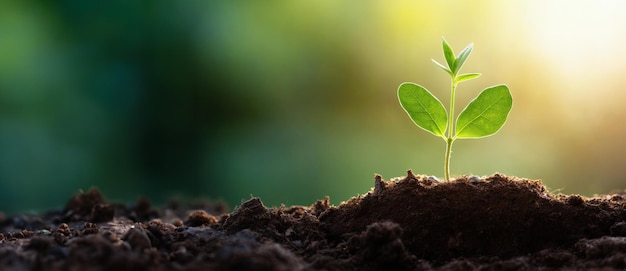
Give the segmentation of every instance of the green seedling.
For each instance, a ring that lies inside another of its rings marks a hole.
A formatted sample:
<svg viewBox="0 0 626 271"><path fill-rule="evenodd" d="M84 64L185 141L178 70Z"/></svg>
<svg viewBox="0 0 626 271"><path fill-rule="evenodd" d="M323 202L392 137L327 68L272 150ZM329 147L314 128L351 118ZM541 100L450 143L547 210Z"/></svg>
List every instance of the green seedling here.
<svg viewBox="0 0 626 271"><path fill-rule="evenodd" d="M442 39L443 51L447 66L441 64L433 59L434 63L450 75L451 79L451 91L449 112L447 112L442 103L423 86L409 82L402 83L398 90L398 97L401 105L417 126L431 133L444 139L446 143L446 150L444 166L446 180L450 181L450 160L452 143L457 139L464 138L480 138L495 134L504 124L512 106L512 97L507 85L497 85L485 89L462 110L454 123L455 92L459 83L479 77L480 73L473 73L457 74L472 50L474 44L470 44L456 56L446 40Z"/></svg>

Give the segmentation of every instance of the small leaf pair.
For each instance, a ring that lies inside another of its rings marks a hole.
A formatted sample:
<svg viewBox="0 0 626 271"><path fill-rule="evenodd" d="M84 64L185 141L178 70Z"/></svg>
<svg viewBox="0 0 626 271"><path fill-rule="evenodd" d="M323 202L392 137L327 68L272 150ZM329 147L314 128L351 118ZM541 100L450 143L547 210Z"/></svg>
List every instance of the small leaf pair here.
<svg viewBox="0 0 626 271"><path fill-rule="evenodd" d="M458 117L455 126L456 127L453 138L477 138L489 136L494 134L502 127L506 120L509 111L512 105L512 98L506 85L498 85L483 90L478 97L468 104ZM425 130L442 137L447 140L445 133L448 125L448 119L446 110L441 102L422 86L412 83L403 83L398 90L398 95L402 106L409 115L416 125Z"/></svg>
<svg viewBox="0 0 626 271"><path fill-rule="evenodd" d="M449 112L447 112L442 103L424 87L417 84L408 82L401 84L398 90L398 97L401 105L416 125L425 130L435 135L443 138L447 145L444 168L446 176L446 180L450 180L449 166L452 143L458 138L477 138L489 136L495 134L505 123L512 106L512 97L507 85L499 85L491 87L485 89L462 110L455 122L453 122L454 112L455 93L458 83L479 77L480 73L469 73L457 75L460 69L467 59L473 48L473 44L469 45L456 57L450 45L443 38L442 45L447 67L434 60L432 61L449 74L452 82Z"/></svg>

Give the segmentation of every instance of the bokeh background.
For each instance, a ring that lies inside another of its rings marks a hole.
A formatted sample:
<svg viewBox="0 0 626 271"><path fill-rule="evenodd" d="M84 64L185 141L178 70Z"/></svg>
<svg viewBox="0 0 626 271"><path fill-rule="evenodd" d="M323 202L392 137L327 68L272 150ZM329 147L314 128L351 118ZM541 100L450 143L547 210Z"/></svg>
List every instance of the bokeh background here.
<svg viewBox="0 0 626 271"><path fill-rule="evenodd" d="M495 172L541 180L552 190L589 196L626 188L625 141L624 79L626 75L626 1L161 1L157 0L65 1L6 1L0 2L0 210L8 214L62 207L73 193L96 185L111 200L131 202L144 195L159 204L174 196L192 199L207 198L225 201L233 206L252 195L261 197L267 205L308 205L328 194L334 204L370 190L375 172L387 179L405 174L406 169L429 175L443 176L444 142L415 126L397 103L397 85L408 80L422 84L447 104L450 79L431 62L431 57L443 62L440 40L444 35L457 53L472 41L476 47L461 72L482 72L483 76L459 86L456 113L486 86L508 83L515 101L507 123L499 133L486 139L455 141L452 163L452 174L490 175Z"/></svg>

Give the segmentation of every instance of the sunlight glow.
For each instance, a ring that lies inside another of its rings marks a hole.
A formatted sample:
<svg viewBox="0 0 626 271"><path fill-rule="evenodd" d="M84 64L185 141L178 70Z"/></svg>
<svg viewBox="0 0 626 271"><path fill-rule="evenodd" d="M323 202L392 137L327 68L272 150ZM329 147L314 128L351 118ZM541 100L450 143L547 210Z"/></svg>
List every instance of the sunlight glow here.
<svg viewBox="0 0 626 271"><path fill-rule="evenodd" d="M526 13L526 21L533 26L527 29L533 33L527 33L542 49L536 53L544 53L549 60L545 62L558 65L558 70L566 74L575 73L583 73L592 69L596 71L609 69L610 63L624 56L616 56L614 48L626 45L626 36L618 29L623 29L626 25L624 18L623 20L626 2L622 1L534 1L528 2Z"/></svg>

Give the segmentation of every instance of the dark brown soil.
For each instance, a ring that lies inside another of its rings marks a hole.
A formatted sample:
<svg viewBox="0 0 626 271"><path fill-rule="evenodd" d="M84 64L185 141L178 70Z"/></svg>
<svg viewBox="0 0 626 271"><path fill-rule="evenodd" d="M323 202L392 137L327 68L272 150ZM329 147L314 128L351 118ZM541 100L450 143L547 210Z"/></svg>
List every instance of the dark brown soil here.
<svg viewBox="0 0 626 271"><path fill-rule="evenodd" d="M318 201L309 207L299 206L266 208L258 197L250 199L229 214L223 206L190 206L175 202L157 210L144 198L132 206L108 203L96 189L75 195L63 210L49 212L39 216L0 217L0 270L321 270L519 270L588 269L618 270L626 268L626 199L622 193L591 198L551 194L537 181L495 175L487 178L465 177L442 183L424 176L414 176L409 170L407 178L385 181L376 175L374 189L365 195L353 198L339 206L330 206L328 198Z"/></svg>

